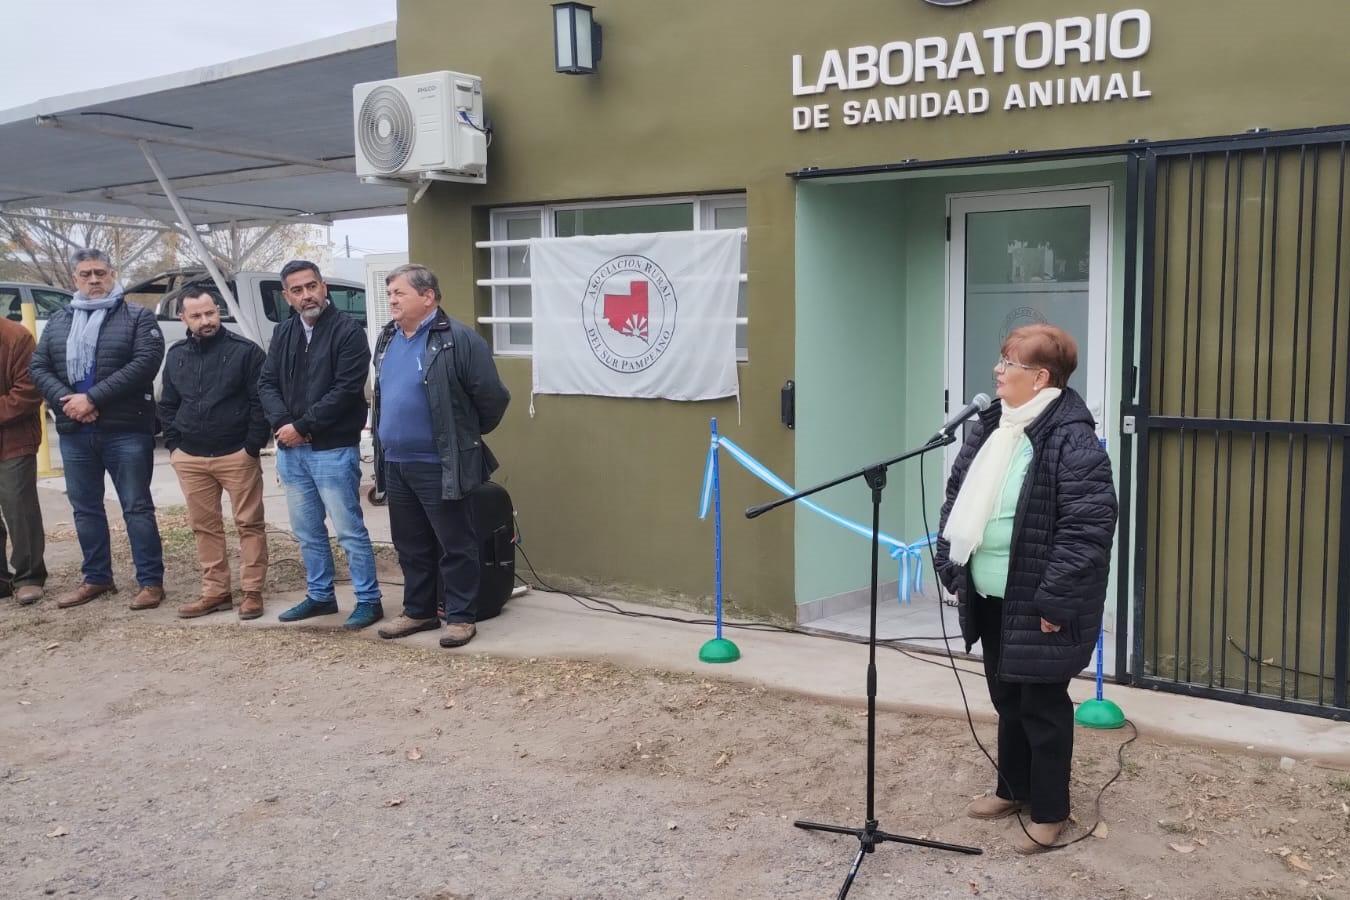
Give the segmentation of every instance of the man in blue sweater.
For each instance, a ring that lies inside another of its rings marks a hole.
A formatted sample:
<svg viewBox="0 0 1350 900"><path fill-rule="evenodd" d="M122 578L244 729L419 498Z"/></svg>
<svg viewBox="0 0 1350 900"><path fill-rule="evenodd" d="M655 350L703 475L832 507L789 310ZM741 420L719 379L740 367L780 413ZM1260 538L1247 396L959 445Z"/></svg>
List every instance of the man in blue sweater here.
<svg viewBox="0 0 1350 900"><path fill-rule="evenodd" d="M416 264L398 267L385 278L392 321L382 330L375 352L374 430L377 474L382 474L386 490L392 536L404 576L404 613L378 630L382 638L396 638L441 627L436 608L443 604L446 625L439 642L444 648L465 645L475 636L480 572L478 543L470 512L469 493L486 480L498 464L481 439L500 423L511 397L499 377L487 342L471 328L449 317L439 308L441 293L435 274Z"/></svg>

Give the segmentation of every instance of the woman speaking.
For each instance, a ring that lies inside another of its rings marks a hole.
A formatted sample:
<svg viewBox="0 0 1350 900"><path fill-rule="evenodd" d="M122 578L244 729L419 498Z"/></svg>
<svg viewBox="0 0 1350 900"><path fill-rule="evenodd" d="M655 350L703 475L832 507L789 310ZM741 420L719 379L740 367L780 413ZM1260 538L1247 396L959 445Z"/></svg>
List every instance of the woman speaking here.
<svg viewBox="0 0 1350 900"><path fill-rule="evenodd" d="M967 650L980 641L989 693L998 715L997 782L993 795L972 801L966 811L973 818L994 819L1028 811L1016 844L1018 852L1035 853L1053 846L1069 816L1074 717L1067 683L1089 663L1102 621L1117 506L1109 460L1095 434L1093 416L1067 381L1078 364L1074 338L1056 326L1040 324L1014 329L1004 342L994 370L998 398L972 425L949 478L935 561L944 586L958 596L960 624Z"/></svg>

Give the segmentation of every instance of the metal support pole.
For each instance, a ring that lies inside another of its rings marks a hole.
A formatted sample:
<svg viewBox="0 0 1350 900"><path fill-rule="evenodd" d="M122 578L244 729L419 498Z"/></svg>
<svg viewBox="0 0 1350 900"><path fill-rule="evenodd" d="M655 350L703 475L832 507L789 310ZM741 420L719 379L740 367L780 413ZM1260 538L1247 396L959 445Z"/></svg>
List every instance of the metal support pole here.
<svg viewBox="0 0 1350 900"><path fill-rule="evenodd" d="M62 474L61 470L53 469L51 462L51 450L48 438L47 417L47 409L45 401L39 409L40 423L40 443L37 456L37 474L39 478L58 477ZM22 324L37 341L37 328L36 305L31 302L22 302L21 307Z"/></svg>
<svg viewBox="0 0 1350 900"><path fill-rule="evenodd" d="M179 219L185 234L192 244L195 252L208 270L221 293L227 307L244 332L244 336L259 344L263 344L262 336L257 330L251 317L244 316L237 300L231 292L224 276L216 265L209 251L205 246L180 202L176 192L160 166L147 141L137 141L138 145Z"/></svg>
<svg viewBox="0 0 1350 900"><path fill-rule="evenodd" d="M39 125L60 128L74 132L84 132L133 141L142 146L152 142L168 146L304 167L319 172L333 172L352 175L355 171L354 157L338 160L320 160L262 150L229 146L222 142L214 142L177 138L165 135L148 135L125 130L91 125L86 121L81 121L49 115L39 115L36 120ZM157 173L157 177L162 186L164 179Z"/></svg>

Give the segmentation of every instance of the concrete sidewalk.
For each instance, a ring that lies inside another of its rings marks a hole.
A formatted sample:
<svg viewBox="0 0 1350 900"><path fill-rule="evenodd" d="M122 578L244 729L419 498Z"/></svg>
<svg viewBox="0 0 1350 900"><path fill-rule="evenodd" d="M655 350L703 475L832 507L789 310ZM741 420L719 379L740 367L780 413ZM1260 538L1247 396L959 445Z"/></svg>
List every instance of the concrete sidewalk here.
<svg viewBox="0 0 1350 900"><path fill-rule="evenodd" d="M864 707L867 646L835 638L813 635L728 629L724 635L737 643L743 657L733 664L701 664L697 651L714 632L711 628L589 610L565 595L535 591L510 601L502 615L481 625L478 637L463 651L440 650L435 631L402 639L440 653L467 652L519 658L542 657L585 659L734 680ZM1168 693L1107 684L1106 693L1146 737L1215 745L1350 770L1350 724ZM890 710L964 718L962 695L946 656L911 657L887 648L878 648L878 706ZM233 615L214 615L190 621L191 627L300 627L340 632L345 613L289 626L277 622L276 615L304 597L303 591L268 597L265 617L241 625ZM72 517L60 477L40 481L42 506L47 531L68 527ZM971 713L984 722L994 719L977 662L958 661ZM275 457L264 456L265 497L269 526L284 530L288 527L284 497L275 476ZM165 452L158 450L153 490L159 506L180 505L183 499ZM374 541L389 541L388 512L366 503L367 526ZM621 602L623 610L697 619L697 615ZM162 623L179 622L172 609L185 598L172 598L169 605L146 615ZM1076 702L1094 696L1094 683L1080 678L1070 688ZM355 602L348 584L338 586L339 607L348 612ZM392 617L399 609L398 589L393 587L385 598L386 613ZM342 639L380 641L373 628ZM110 490L109 515L113 522L121 518ZM66 585L50 584L47 602Z"/></svg>

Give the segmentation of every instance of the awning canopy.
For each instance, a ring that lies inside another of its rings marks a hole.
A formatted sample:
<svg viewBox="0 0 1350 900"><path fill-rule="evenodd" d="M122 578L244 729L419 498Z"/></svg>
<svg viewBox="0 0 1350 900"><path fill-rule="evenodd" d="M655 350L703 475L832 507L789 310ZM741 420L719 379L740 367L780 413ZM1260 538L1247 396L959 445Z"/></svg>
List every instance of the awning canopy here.
<svg viewBox="0 0 1350 900"><path fill-rule="evenodd" d="M394 23L387 23L279 50L187 72L51 99L0 112L0 213L45 208L182 223L173 194L194 226L222 227L278 222L328 223L339 219L405 212L408 195L403 187L362 184L354 174L352 85L397 76Z"/></svg>

